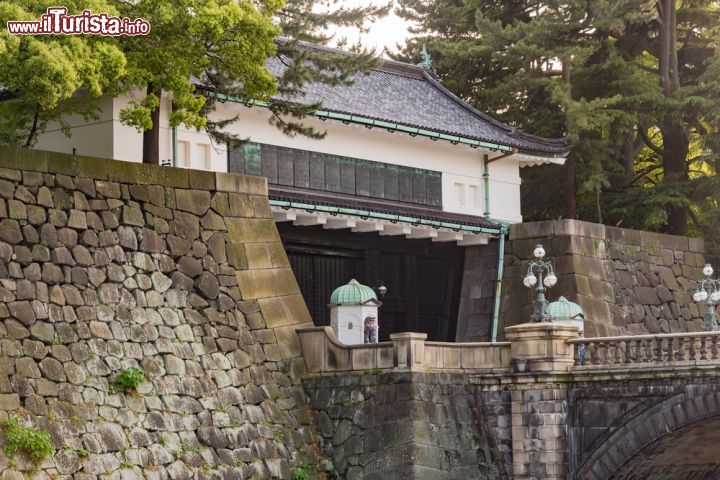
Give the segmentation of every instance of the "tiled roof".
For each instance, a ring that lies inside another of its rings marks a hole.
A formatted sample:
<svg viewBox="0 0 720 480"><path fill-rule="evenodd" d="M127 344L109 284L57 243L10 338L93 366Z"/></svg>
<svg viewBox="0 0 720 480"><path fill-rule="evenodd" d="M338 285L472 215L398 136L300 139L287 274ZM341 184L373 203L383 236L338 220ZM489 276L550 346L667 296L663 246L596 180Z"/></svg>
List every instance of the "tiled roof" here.
<svg viewBox="0 0 720 480"><path fill-rule="evenodd" d="M348 114L399 124L516 148L526 153L540 155L564 155L569 148L565 139L548 139L527 134L505 124L477 110L447 90L426 70L414 65L385 59L382 64L366 75L357 75L352 85L332 86L320 83L308 83L304 85L305 96L292 98L279 96L274 100L302 103L312 103L321 102L321 109L337 113ZM277 76L281 75L286 67L278 57L271 57L267 63L269 70ZM329 48L334 53L349 53ZM326 48L307 45L308 48Z"/></svg>

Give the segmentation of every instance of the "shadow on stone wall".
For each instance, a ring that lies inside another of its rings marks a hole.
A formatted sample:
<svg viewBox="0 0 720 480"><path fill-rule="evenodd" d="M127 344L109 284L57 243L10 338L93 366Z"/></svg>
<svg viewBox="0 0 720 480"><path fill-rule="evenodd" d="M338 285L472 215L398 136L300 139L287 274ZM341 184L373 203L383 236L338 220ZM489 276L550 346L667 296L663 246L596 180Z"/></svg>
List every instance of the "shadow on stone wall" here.
<svg viewBox="0 0 720 480"><path fill-rule="evenodd" d="M320 449L330 462L325 466L339 478L348 480L425 479L447 479L508 478L512 469L510 391L488 391L471 383L466 375L411 372L376 373L369 370L362 374L308 378L304 381L317 422Z"/></svg>

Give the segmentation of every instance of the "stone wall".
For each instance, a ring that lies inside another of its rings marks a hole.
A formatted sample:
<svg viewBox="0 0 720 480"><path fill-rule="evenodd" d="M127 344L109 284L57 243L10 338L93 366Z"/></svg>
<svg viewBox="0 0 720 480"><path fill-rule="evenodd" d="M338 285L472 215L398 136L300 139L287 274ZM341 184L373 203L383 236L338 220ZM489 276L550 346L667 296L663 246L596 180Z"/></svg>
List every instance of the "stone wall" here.
<svg viewBox="0 0 720 480"><path fill-rule="evenodd" d="M480 387L472 384L465 375L413 372L379 373L368 371L361 374L349 374L342 376L318 376L304 380L317 426L320 451L327 460L324 465L327 478L378 480L409 479L440 480L444 479L507 478L512 466L510 392Z"/></svg>
<svg viewBox="0 0 720 480"><path fill-rule="evenodd" d="M269 206L265 179L2 148L0 152L0 420L16 415L50 433L56 453L37 467L19 453L12 461L0 450L1 479L19 479L32 470L42 479L92 479L289 478L294 467L316 462L313 426L298 377L305 369L294 327L312 325L277 232ZM134 393L121 391L114 383L120 371L132 366L142 366L149 380Z"/></svg>
<svg viewBox="0 0 720 480"><path fill-rule="evenodd" d="M631 230L572 220L512 224L506 247L499 333L501 339L505 326L527 322L532 311L531 291L523 286L522 279L527 270L527 263L536 244L542 243L554 264L559 281L546 295L550 302L562 295L583 307L587 316L585 336L597 336L695 331L701 329L704 306L697 306L691 299L704 264L704 241L698 239ZM489 340L492 324L492 297L496 275L497 244L467 250L457 341Z"/></svg>
<svg viewBox="0 0 720 480"><path fill-rule="evenodd" d="M550 302L562 296L581 305L589 319L586 323L586 336L681 332L701 330L704 307L691 302L692 292L696 289L704 261L704 241L699 239L632 230L572 220L512 224L505 248L501 310L498 334L502 339L504 327L527 322L532 311L531 292L521 284L536 243L542 243L554 264L559 281L546 295ZM497 274L497 240L488 245L467 248L456 341L487 341L491 335L494 292Z"/></svg>
<svg viewBox="0 0 720 480"><path fill-rule="evenodd" d="M585 336L605 336L631 334L701 331L703 313L692 300L692 295L702 274L704 262L704 242L700 239L625 229L571 220L518 224L511 227L505 258L506 272L503 291L502 312L503 325L510 325L526 322L531 312L530 291L521 283L535 244L542 243L555 267L559 283L546 294L551 302L561 295L580 305L587 316Z"/></svg>

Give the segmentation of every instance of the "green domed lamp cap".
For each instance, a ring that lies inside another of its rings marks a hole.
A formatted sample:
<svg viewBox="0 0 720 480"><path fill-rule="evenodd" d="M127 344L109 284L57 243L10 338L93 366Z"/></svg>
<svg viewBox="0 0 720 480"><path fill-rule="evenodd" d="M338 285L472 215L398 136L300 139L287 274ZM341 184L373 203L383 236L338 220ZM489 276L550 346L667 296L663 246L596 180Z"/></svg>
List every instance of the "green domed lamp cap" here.
<svg viewBox="0 0 720 480"><path fill-rule="evenodd" d="M353 279L345 285L338 287L332 293L330 299L330 305L346 306L359 305L364 305L368 303L381 304L378 300L376 294L373 289L365 285L360 284L357 280Z"/></svg>
<svg viewBox="0 0 720 480"><path fill-rule="evenodd" d="M557 301L551 302L548 306L548 311L552 322L585 319L583 309L578 304L569 301L564 297L561 296Z"/></svg>

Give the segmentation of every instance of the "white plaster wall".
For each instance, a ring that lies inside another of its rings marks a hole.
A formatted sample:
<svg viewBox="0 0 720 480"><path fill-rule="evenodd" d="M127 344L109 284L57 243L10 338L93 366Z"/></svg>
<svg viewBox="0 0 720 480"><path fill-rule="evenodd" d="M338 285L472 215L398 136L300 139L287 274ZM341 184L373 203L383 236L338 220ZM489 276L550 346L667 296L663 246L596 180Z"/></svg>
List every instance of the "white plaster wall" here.
<svg viewBox="0 0 720 480"><path fill-rule="evenodd" d="M81 115L68 115L65 120L71 125L70 137L66 136L60 129L60 125L53 122L49 123L45 132L39 136L34 148L64 153L72 154L74 148L77 155L94 156L105 158L113 158L112 137L113 133L112 108L112 99L104 97L99 100L99 119L86 121Z"/></svg>
<svg viewBox="0 0 720 480"><path fill-rule="evenodd" d="M228 130L233 133L256 142L346 156L387 163L439 171L443 173L443 209L447 211L481 216L484 212L483 155L488 154L491 158L500 154L463 145L454 145L445 141L435 141L422 137L412 137L401 132L391 133L379 128L369 129L363 126L328 120L306 119L305 123L327 133L323 140L314 140L303 136L290 137L283 135L273 126L268 123L269 113L262 107L249 108L235 103L219 104L216 114L223 118L239 114L239 118ZM522 220L520 212L520 186L519 163L511 157L490 164L490 215L493 219L517 222ZM455 183L460 184L464 192L462 198L455 194ZM480 202L472 202L472 198L478 198Z"/></svg>
<svg viewBox="0 0 720 480"><path fill-rule="evenodd" d="M511 158L505 158L489 164L490 204L490 218L511 222L522 222L521 212L520 191L521 180L519 163Z"/></svg>
<svg viewBox="0 0 720 480"><path fill-rule="evenodd" d="M181 125L177 130L178 142L180 146L187 146L189 164L179 164L178 166L204 170L223 171L227 170L226 150L224 146L214 145L204 130L197 131ZM119 119L120 110L127 107L132 97L128 95L115 98L113 103L114 115L113 129L114 131L113 158L128 161L142 161L142 134L132 127L122 124ZM161 101L160 118L160 139L159 154L161 160L172 160L172 130L169 125L170 100L165 96ZM142 95L136 94L139 99Z"/></svg>
<svg viewBox="0 0 720 480"><path fill-rule="evenodd" d="M261 107L249 108L237 103L228 102L219 105L212 118L223 119L239 116L237 121L228 127L229 132L252 141L425 169L439 171L443 174L443 207L445 211L482 216L486 209L484 204L483 155L496 156L500 153L418 137L412 137L403 133L390 133L380 128L368 129L363 126L309 118L303 121L328 134L320 141L301 136L288 137L268 123L270 116L268 111ZM56 132L50 132L43 136L36 148L71 153L74 146L79 154L138 162L142 160L142 134L134 128L122 124L119 119L120 110L126 106L133 96L127 95L111 99L102 99L103 116L99 123L84 125L81 119L75 119L72 139L66 139ZM519 162L512 156L490 164L490 217L496 220L521 222ZM227 153L224 145L215 145L203 130L197 131L180 126L178 130L179 166L225 172L227 168ZM169 100L165 97L161 104L160 159L166 160L172 159L172 134L168 124Z"/></svg>

